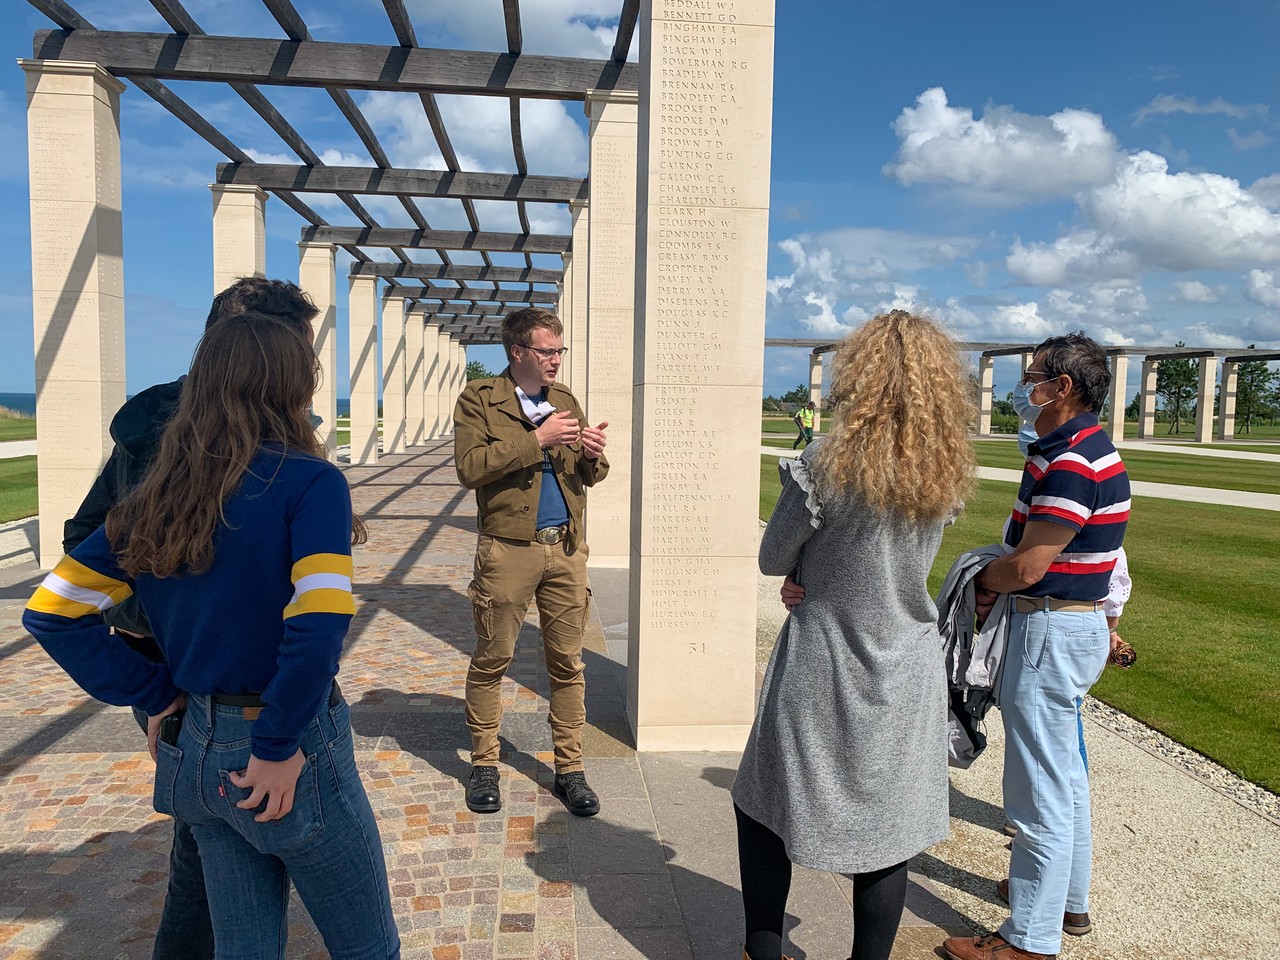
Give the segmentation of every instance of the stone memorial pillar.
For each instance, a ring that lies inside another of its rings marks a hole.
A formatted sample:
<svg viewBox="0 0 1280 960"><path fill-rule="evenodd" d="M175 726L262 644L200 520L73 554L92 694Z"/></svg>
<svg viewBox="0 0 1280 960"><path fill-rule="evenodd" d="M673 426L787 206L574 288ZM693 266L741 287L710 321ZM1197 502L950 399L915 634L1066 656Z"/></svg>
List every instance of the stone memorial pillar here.
<svg viewBox="0 0 1280 960"><path fill-rule="evenodd" d="M979 413L978 436L986 436L992 433L993 390L994 380L994 357L984 354L979 357Z"/></svg>
<svg viewBox="0 0 1280 960"><path fill-rule="evenodd" d="M382 322L382 450L383 454L404 453L407 446L406 359L406 333L405 300L404 296L388 295L383 299Z"/></svg>
<svg viewBox="0 0 1280 960"><path fill-rule="evenodd" d="M453 376L454 356L451 336L440 325L437 329L439 360L437 367L437 378L436 389L438 407L437 424L440 437L450 437L453 432L452 416L453 412L452 380Z"/></svg>
<svg viewBox="0 0 1280 960"><path fill-rule="evenodd" d="M350 464L376 464L378 457L377 402L377 384L379 377L377 350L377 277L360 275L349 278L350 414Z"/></svg>
<svg viewBox="0 0 1280 960"><path fill-rule="evenodd" d="M321 367L320 383L313 398L312 410L322 421L316 432L326 448L330 461L336 460L337 428L336 276L335 251L331 244L302 241L299 245L300 255L299 284L312 300L318 311L312 322L313 345Z"/></svg>
<svg viewBox="0 0 1280 960"><path fill-rule="evenodd" d="M1021 373L1025 374L1027 370L1031 365L1035 356L1034 350L1021 353Z"/></svg>
<svg viewBox="0 0 1280 960"><path fill-rule="evenodd" d="M467 382L466 374L467 358L467 347L458 339L456 348L457 356L457 377L453 399L455 405L465 387Z"/></svg>
<svg viewBox="0 0 1280 960"><path fill-rule="evenodd" d="M1201 357L1199 361L1199 377L1196 419L1196 443L1210 443L1213 438L1213 429L1217 364L1217 357Z"/></svg>
<svg viewBox="0 0 1280 960"><path fill-rule="evenodd" d="M26 83L36 403L38 452L39 558L42 568L52 568L62 557L63 522L75 513L112 449L109 422L125 400L124 308L119 96L125 86L93 62L20 60Z"/></svg>
<svg viewBox="0 0 1280 960"><path fill-rule="evenodd" d="M810 354L809 363L809 398L815 405L813 427L815 434L820 429L821 421L822 388L823 372L823 358L821 354Z"/></svg>
<svg viewBox="0 0 1280 960"><path fill-rule="evenodd" d="M439 326L435 324L426 323L426 315L418 315L424 324L423 396L424 414L424 438L429 441L438 440L442 435L442 426L440 420L440 370L441 364Z"/></svg>
<svg viewBox="0 0 1280 960"><path fill-rule="evenodd" d="M1124 433L1128 367L1128 356L1122 353L1117 353L1111 356L1111 370L1112 378L1108 402L1109 406L1108 433L1114 444L1124 443Z"/></svg>
<svg viewBox="0 0 1280 960"><path fill-rule="evenodd" d="M626 566L630 539L634 321L637 262L637 93L629 91L592 91L587 92L585 107L590 121L590 188L591 226L588 238L588 396L586 412L590 424L608 421L610 480L592 489L585 533L591 550L590 564L601 566Z"/></svg>
<svg viewBox="0 0 1280 960"><path fill-rule="evenodd" d="M423 315L411 311L407 317L405 331L406 357L406 434L408 445L419 446L426 440L426 431L424 403L424 374L426 359L424 352L425 342L425 327Z"/></svg>
<svg viewBox="0 0 1280 960"><path fill-rule="evenodd" d="M585 411L588 407L589 382L588 357L589 327L588 301L589 245L589 206L586 200L576 200L569 203L572 221L573 255L575 264L571 284L566 276L564 299L571 301L575 322L572 343L566 340L565 344L576 358L568 386Z"/></svg>
<svg viewBox="0 0 1280 960"><path fill-rule="evenodd" d="M1158 367L1158 361L1143 360L1141 370L1138 439L1150 439L1154 436L1156 407L1156 390Z"/></svg>
<svg viewBox="0 0 1280 960"><path fill-rule="evenodd" d="M569 350L563 357L558 376L559 382L572 390L573 368L577 358L572 348L574 321L573 304L567 293L572 282L573 270L573 257L571 252L562 255L562 279L557 288L559 292L558 315L563 327L562 345Z"/></svg>
<svg viewBox="0 0 1280 960"><path fill-rule="evenodd" d="M1219 398L1219 419L1217 435L1219 440L1225 441L1233 439L1235 432L1234 428L1238 383L1239 363L1224 360L1222 368Z"/></svg>
<svg viewBox="0 0 1280 960"><path fill-rule="evenodd" d="M636 439L633 477L627 709L639 750L737 750L743 746L754 716L760 400L762 389L774 32L774 0L642 0L640 16L640 181L638 202L635 394ZM593 271L598 208L592 202ZM592 394L603 387L593 374Z"/></svg>
<svg viewBox="0 0 1280 960"><path fill-rule="evenodd" d="M215 295L226 289L238 278L246 276L265 277L265 210L268 194L257 186L237 184L210 184L213 197L213 285Z"/></svg>

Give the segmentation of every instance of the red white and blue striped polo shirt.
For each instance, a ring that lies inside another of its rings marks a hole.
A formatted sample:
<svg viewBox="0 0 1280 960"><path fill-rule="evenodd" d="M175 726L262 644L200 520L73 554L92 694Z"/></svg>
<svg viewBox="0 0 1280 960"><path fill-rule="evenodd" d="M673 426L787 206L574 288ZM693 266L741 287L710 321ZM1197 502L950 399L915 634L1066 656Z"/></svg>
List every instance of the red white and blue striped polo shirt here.
<svg viewBox="0 0 1280 960"><path fill-rule="evenodd" d="M1029 521L1048 521L1069 527L1077 533L1057 557L1040 582L1021 592L1025 595L1082 601L1101 600L1108 595L1110 577L1123 542L1131 505L1129 478L1119 454L1094 413L1079 415L1032 444L1004 541L1010 552L1019 544Z"/></svg>

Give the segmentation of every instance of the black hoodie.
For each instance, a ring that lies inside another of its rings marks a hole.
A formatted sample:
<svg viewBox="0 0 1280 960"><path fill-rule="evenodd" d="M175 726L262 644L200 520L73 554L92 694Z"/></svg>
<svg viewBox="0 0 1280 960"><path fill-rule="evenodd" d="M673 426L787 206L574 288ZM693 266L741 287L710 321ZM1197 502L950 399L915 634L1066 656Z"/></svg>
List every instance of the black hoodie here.
<svg viewBox="0 0 1280 960"><path fill-rule="evenodd" d="M156 455L163 430L176 410L185 376L173 382L153 386L128 400L112 420L110 431L115 446L109 459L74 516L65 523L63 549L68 554L105 522L108 511L138 483ZM104 612L104 619L110 626L146 637L145 642L138 642L127 636L123 638L132 647L152 659L162 659L146 618L135 595Z"/></svg>

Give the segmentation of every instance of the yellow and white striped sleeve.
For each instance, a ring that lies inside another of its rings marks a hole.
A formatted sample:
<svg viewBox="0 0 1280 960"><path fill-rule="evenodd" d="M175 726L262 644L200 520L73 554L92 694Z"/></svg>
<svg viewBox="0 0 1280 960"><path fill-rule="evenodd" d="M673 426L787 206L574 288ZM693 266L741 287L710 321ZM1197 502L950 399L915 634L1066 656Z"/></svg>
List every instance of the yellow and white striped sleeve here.
<svg viewBox="0 0 1280 960"><path fill-rule="evenodd" d="M291 579L294 585L294 592L290 602L283 610L284 619L310 613L355 615L355 608L352 593L353 562L350 555L321 553L303 557L292 566Z"/></svg>
<svg viewBox="0 0 1280 960"><path fill-rule="evenodd" d="M131 596L133 591L129 584L98 572L69 556L63 558L52 572L48 574L27 605L27 609L33 612L72 619L94 614L99 614Z"/></svg>

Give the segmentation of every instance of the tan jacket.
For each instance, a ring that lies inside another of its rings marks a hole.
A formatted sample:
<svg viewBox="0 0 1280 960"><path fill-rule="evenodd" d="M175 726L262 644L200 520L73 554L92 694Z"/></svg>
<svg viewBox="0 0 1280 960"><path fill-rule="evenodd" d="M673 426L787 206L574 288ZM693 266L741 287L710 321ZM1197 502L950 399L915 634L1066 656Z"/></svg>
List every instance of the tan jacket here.
<svg viewBox="0 0 1280 960"><path fill-rule="evenodd" d="M457 401L454 415L456 468L461 484L476 491L481 533L528 541L534 539L542 479L543 454L534 433L535 427L525 416L507 369L500 376L470 381ZM575 551L582 539L582 519L587 489L608 474L608 461L603 455L593 462L583 456L580 445L552 447L549 453L570 515L567 550ZM547 399L558 411L570 410L582 426L586 425L585 415L570 390L557 383L548 388Z"/></svg>

